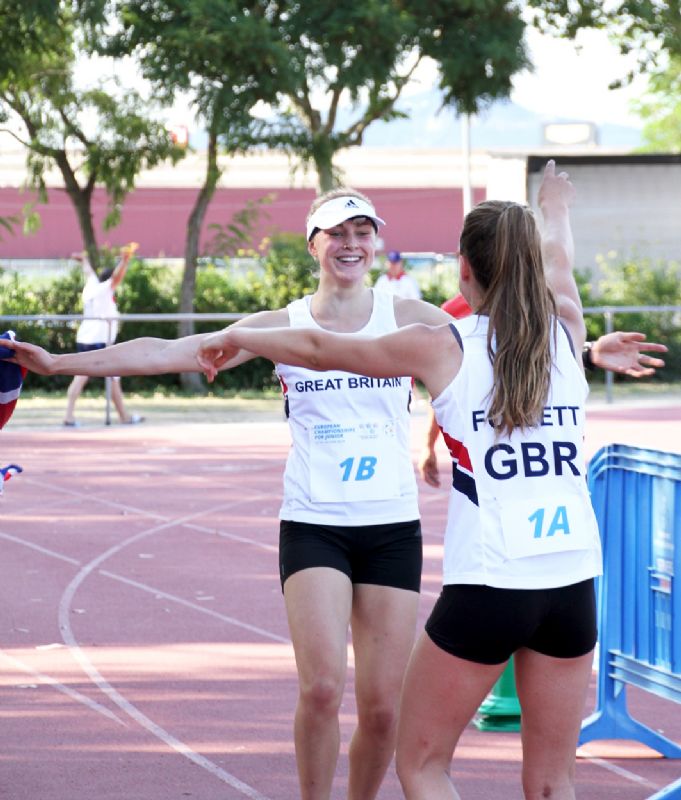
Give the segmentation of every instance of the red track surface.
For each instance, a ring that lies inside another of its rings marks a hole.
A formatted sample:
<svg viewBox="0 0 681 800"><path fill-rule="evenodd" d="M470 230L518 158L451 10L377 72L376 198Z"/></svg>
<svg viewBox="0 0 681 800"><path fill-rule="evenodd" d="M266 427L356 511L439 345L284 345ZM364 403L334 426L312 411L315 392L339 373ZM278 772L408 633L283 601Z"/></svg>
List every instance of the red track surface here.
<svg viewBox="0 0 681 800"><path fill-rule="evenodd" d="M189 797L195 800L292 800L298 796L291 727L296 694L296 676L278 578L276 549L281 476L289 436L283 423L85 428L77 431L21 429L10 423L0 436L0 462L21 464L25 471L11 480L0 503L1 580L0 633L0 797L4 800L170 800ZM578 797L590 800L642 800L681 775L681 762L663 759L635 744L598 742L585 746L577 767ZM519 800L519 734L479 732L471 726L456 753L453 769L459 792L467 800ZM589 456L604 443L616 442L681 452L681 408L624 409L593 409L586 440ZM448 492L421 487L425 551L422 618L426 616L440 587L440 546ZM633 715L681 743L679 706L628 690ZM343 748L333 800L345 798L346 749L355 714L351 672L342 715ZM380 800L402 797L392 770L381 792ZM420 445L426 416L415 415L414 454Z"/></svg>

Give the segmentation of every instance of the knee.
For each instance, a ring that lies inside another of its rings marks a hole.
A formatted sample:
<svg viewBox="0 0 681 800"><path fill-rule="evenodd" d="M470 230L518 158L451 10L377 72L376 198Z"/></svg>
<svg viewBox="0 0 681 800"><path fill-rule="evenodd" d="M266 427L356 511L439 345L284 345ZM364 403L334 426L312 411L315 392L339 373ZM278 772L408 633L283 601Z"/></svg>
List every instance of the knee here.
<svg viewBox="0 0 681 800"><path fill-rule="evenodd" d="M568 776L563 776L556 779L548 779L537 781L532 781L525 778L523 782L524 796L530 800L544 800L552 798L563 798L574 797L574 791L573 780Z"/></svg>
<svg viewBox="0 0 681 800"><path fill-rule="evenodd" d="M397 703L388 702L376 702L364 707L360 704L358 708L358 717L360 726L364 729L367 734L378 739L384 739L393 737L396 733L398 713Z"/></svg>
<svg viewBox="0 0 681 800"><path fill-rule="evenodd" d="M342 697L343 683L330 677L317 677L308 684L300 687L300 702L307 712L317 715L326 716L332 716L338 713Z"/></svg>
<svg viewBox="0 0 681 800"><path fill-rule="evenodd" d="M398 747L396 754L395 765L397 775L405 797L409 798L416 795L416 788L419 784L420 776L420 771L419 766L413 756Z"/></svg>
<svg viewBox="0 0 681 800"><path fill-rule="evenodd" d="M413 764L409 764L409 759L405 757L403 753L398 749L396 753L395 766L396 772L404 794L408 797L409 795L409 789L413 781Z"/></svg>

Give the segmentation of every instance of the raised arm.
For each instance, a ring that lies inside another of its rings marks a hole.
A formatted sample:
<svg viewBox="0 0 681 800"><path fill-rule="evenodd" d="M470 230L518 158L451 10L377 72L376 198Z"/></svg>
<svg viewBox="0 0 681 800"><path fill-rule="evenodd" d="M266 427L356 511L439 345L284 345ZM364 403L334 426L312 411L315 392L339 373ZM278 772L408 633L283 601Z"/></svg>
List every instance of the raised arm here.
<svg viewBox="0 0 681 800"><path fill-rule="evenodd" d="M112 290L117 289L124 279L131 258L139 246L136 242L131 242L122 249L120 258L111 276L111 286Z"/></svg>
<svg viewBox="0 0 681 800"><path fill-rule="evenodd" d="M72 255L72 259L79 263L85 282L91 277L97 275L90 263L87 251L83 251Z"/></svg>
<svg viewBox="0 0 681 800"><path fill-rule="evenodd" d="M550 159L545 169L538 196L538 204L541 210L543 219L542 240L542 250L547 281L555 296L560 317L569 330L576 348L580 350L585 339L585 329L580 298L573 271L574 261L574 244L570 220L569 209L575 197L575 190L564 171L556 175L555 162Z"/></svg>

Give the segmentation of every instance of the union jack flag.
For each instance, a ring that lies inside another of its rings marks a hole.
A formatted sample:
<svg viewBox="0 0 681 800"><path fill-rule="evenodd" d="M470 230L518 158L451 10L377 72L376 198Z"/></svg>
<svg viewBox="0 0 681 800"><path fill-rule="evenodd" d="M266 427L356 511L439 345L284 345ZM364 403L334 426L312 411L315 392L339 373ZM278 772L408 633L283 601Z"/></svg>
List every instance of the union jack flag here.
<svg viewBox="0 0 681 800"><path fill-rule="evenodd" d="M13 464L8 465L8 466L0 468L0 495L2 495L4 482L10 479L13 475L21 473L23 470L19 465Z"/></svg>
<svg viewBox="0 0 681 800"><path fill-rule="evenodd" d="M14 355L12 350L0 344L0 429L2 429L11 416L20 394L24 378L26 374L26 369L3 360ZM0 334L0 340L12 340L16 337L12 330Z"/></svg>

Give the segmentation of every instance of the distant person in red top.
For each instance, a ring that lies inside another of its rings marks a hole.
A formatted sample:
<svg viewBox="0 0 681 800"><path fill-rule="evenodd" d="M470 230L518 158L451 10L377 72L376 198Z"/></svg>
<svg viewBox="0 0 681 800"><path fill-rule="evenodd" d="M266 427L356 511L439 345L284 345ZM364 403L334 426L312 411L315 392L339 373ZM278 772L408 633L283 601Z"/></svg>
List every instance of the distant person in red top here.
<svg viewBox="0 0 681 800"><path fill-rule="evenodd" d="M409 299L421 299L421 292L416 280L405 271L404 264L401 254L397 251L392 250L387 255L387 271L378 278L374 287L376 290L388 292L401 297Z"/></svg>
<svg viewBox="0 0 681 800"><path fill-rule="evenodd" d="M643 344L646 335L640 333L616 331L602 336L594 342L586 342L582 355L585 368L591 370L597 367L638 378L652 375L656 369L664 366L664 360L643 354L642 350L666 352L667 348L663 344L651 343ZM440 432L434 413L431 408L429 425L426 435L426 439L419 463L419 469L421 476L426 483L434 487L440 487L440 480L435 445ZM441 304L442 309L456 319L464 318L473 311L460 293Z"/></svg>
<svg viewBox="0 0 681 800"><path fill-rule="evenodd" d="M472 310L462 295L460 293L441 304L441 308L446 312L456 319L460 319L465 317L472 313Z"/></svg>

